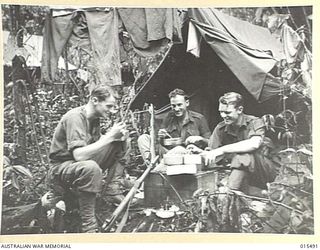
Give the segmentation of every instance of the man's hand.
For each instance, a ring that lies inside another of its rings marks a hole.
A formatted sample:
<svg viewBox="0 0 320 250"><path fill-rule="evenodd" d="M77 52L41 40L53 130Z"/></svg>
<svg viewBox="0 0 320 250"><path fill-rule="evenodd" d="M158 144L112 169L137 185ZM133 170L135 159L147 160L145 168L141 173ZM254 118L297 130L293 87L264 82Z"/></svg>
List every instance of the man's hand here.
<svg viewBox="0 0 320 250"><path fill-rule="evenodd" d="M199 136L190 136L186 139L185 143L186 145L190 144L194 144L199 141L203 141L204 139L203 137Z"/></svg>
<svg viewBox="0 0 320 250"><path fill-rule="evenodd" d="M106 134L109 136L114 140L120 140L123 136L127 134L126 126L125 123L121 122L119 123L115 123L108 133Z"/></svg>
<svg viewBox="0 0 320 250"><path fill-rule="evenodd" d="M188 153L195 154L199 154L203 152L203 150L195 145L193 144L189 144L186 148L188 152Z"/></svg>
<svg viewBox="0 0 320 250"><path fill-rule="evenodd" d="M158 133L158 137L162 139L163 138L170 136L170 134L164 129L159 129Z"/></svg>
<svg viewBox="0 0 320 250"><path fill-rule="evenodd" d="M75 148L73 151L73 156L76 161L83 161L96 158L97 152L101 151L105 146L115 141L123 141L123 136L126 135L126 125L122 122L119 123L115 123L111 129L104 135L101 135L100 139L97 141L88 145L80 147Z"/></svg>
<svg viewBox="0 0 320 250"><path fill-rule="evenodd" d="M209 151L203 151L201 154L201 155L204 159L205 165L209 165L215 162L216 158L219 156L223 155L225 153L219 148Z"/></svg>

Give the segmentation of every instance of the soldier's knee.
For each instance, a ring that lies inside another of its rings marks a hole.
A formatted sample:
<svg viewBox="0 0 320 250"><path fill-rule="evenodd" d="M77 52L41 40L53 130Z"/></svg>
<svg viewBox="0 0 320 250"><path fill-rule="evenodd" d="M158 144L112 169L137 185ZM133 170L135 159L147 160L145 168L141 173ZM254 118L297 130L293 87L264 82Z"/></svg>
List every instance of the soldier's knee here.
<svg viewBox="0 0 320 250"><path fill-rule="evenodd" d="M100 192L102 188L102 180L103 176L102 174L102 170L98 164L94 161L92 160L89 160L85 161L79 162L80 166L77 169L76 173L77 177L73 183L73 185L77 186L78 190L80 191L94 193Z"/></svg>
<svg viewBox="0 0 320 250"><path fill-rule="evenodd" d="M230 167L233 168L240 169L250 167L254 163L254 159L252 154L244 153L246 154L235 154L233 158L232 159Z"/></svg>
<svg viewBox="0 0 320 250"><path fill-rule="evenodd" d="M150 135L146 134L143 134L139 136L137 140L138 145L141 145L150 144Z"/></svg>
<svg viewBox="0 0 320 250"><path fill-rule="evenodd" d="M86 160L88 161L83 161L83 165L82 168L83 174L87 175L96 176L101 176L102 174L102 170L98 164L95 161L91 160Z"/></svg>

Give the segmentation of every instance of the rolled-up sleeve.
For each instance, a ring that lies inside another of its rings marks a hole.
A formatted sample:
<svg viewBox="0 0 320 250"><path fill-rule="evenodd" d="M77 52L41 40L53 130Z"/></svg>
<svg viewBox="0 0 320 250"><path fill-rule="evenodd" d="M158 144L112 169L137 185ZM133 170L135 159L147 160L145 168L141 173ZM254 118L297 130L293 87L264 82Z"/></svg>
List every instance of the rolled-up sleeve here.
<svg viewBox="0 0 320 250"><path fill-rule="evenodd" d="M70 152L72 152L75 148L80 147L86 146L88 140L86 130L86 125L84 120L80 117L77 115L75 115L65 120L64 123L66 133L67 147Z"/></svg>
<svg viewBox="0 0 320 250"><path fill-rule="evenodd" d="M251 121L249 127L248 138L250 138L254 136L262 136L260 137L264 138L265 132L265 124L263 120L259 118L258 118Z"/></svg>

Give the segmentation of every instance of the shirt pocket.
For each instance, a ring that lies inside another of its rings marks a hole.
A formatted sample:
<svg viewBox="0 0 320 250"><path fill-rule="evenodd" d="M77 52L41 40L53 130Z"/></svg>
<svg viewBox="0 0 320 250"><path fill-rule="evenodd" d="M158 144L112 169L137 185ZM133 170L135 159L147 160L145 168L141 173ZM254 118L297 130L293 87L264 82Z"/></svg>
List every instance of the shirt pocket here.
<svg viewBox="0 0 320 250"><path fill-rule="evenodd" d="M186 129L186 137L191 136L198 136L200 135L200 131L199 130L195 125L196 124L191 124L193 125L189 125Z"/></svg>
<svg viewBox="0 0 320 250"><path fill-rule="evenodd" d="M173 125L171 125L166 128L165 129L171 137L178 137L182 136L180 135L177 127Z"/></svg>

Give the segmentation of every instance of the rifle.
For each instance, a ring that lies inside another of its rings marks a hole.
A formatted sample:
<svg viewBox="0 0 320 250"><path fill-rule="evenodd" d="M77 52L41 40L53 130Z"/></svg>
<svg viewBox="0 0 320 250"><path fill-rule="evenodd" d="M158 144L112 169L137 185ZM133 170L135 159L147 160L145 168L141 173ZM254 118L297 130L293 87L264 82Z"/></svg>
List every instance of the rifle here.
<svg viewBox="0 0 320 250"><path fill-rule="evenodd" d="M141 176L137 179L134 185L130 190L126 196L115 210L111 216L110 219L106 219L105 223L102 226L102 231L105 232L109 232L112 226L113 225L120 214L126 206L131 200L142 183L151 170L153 169L159 158L159 156L156 156L148 166Z"/></svg>

